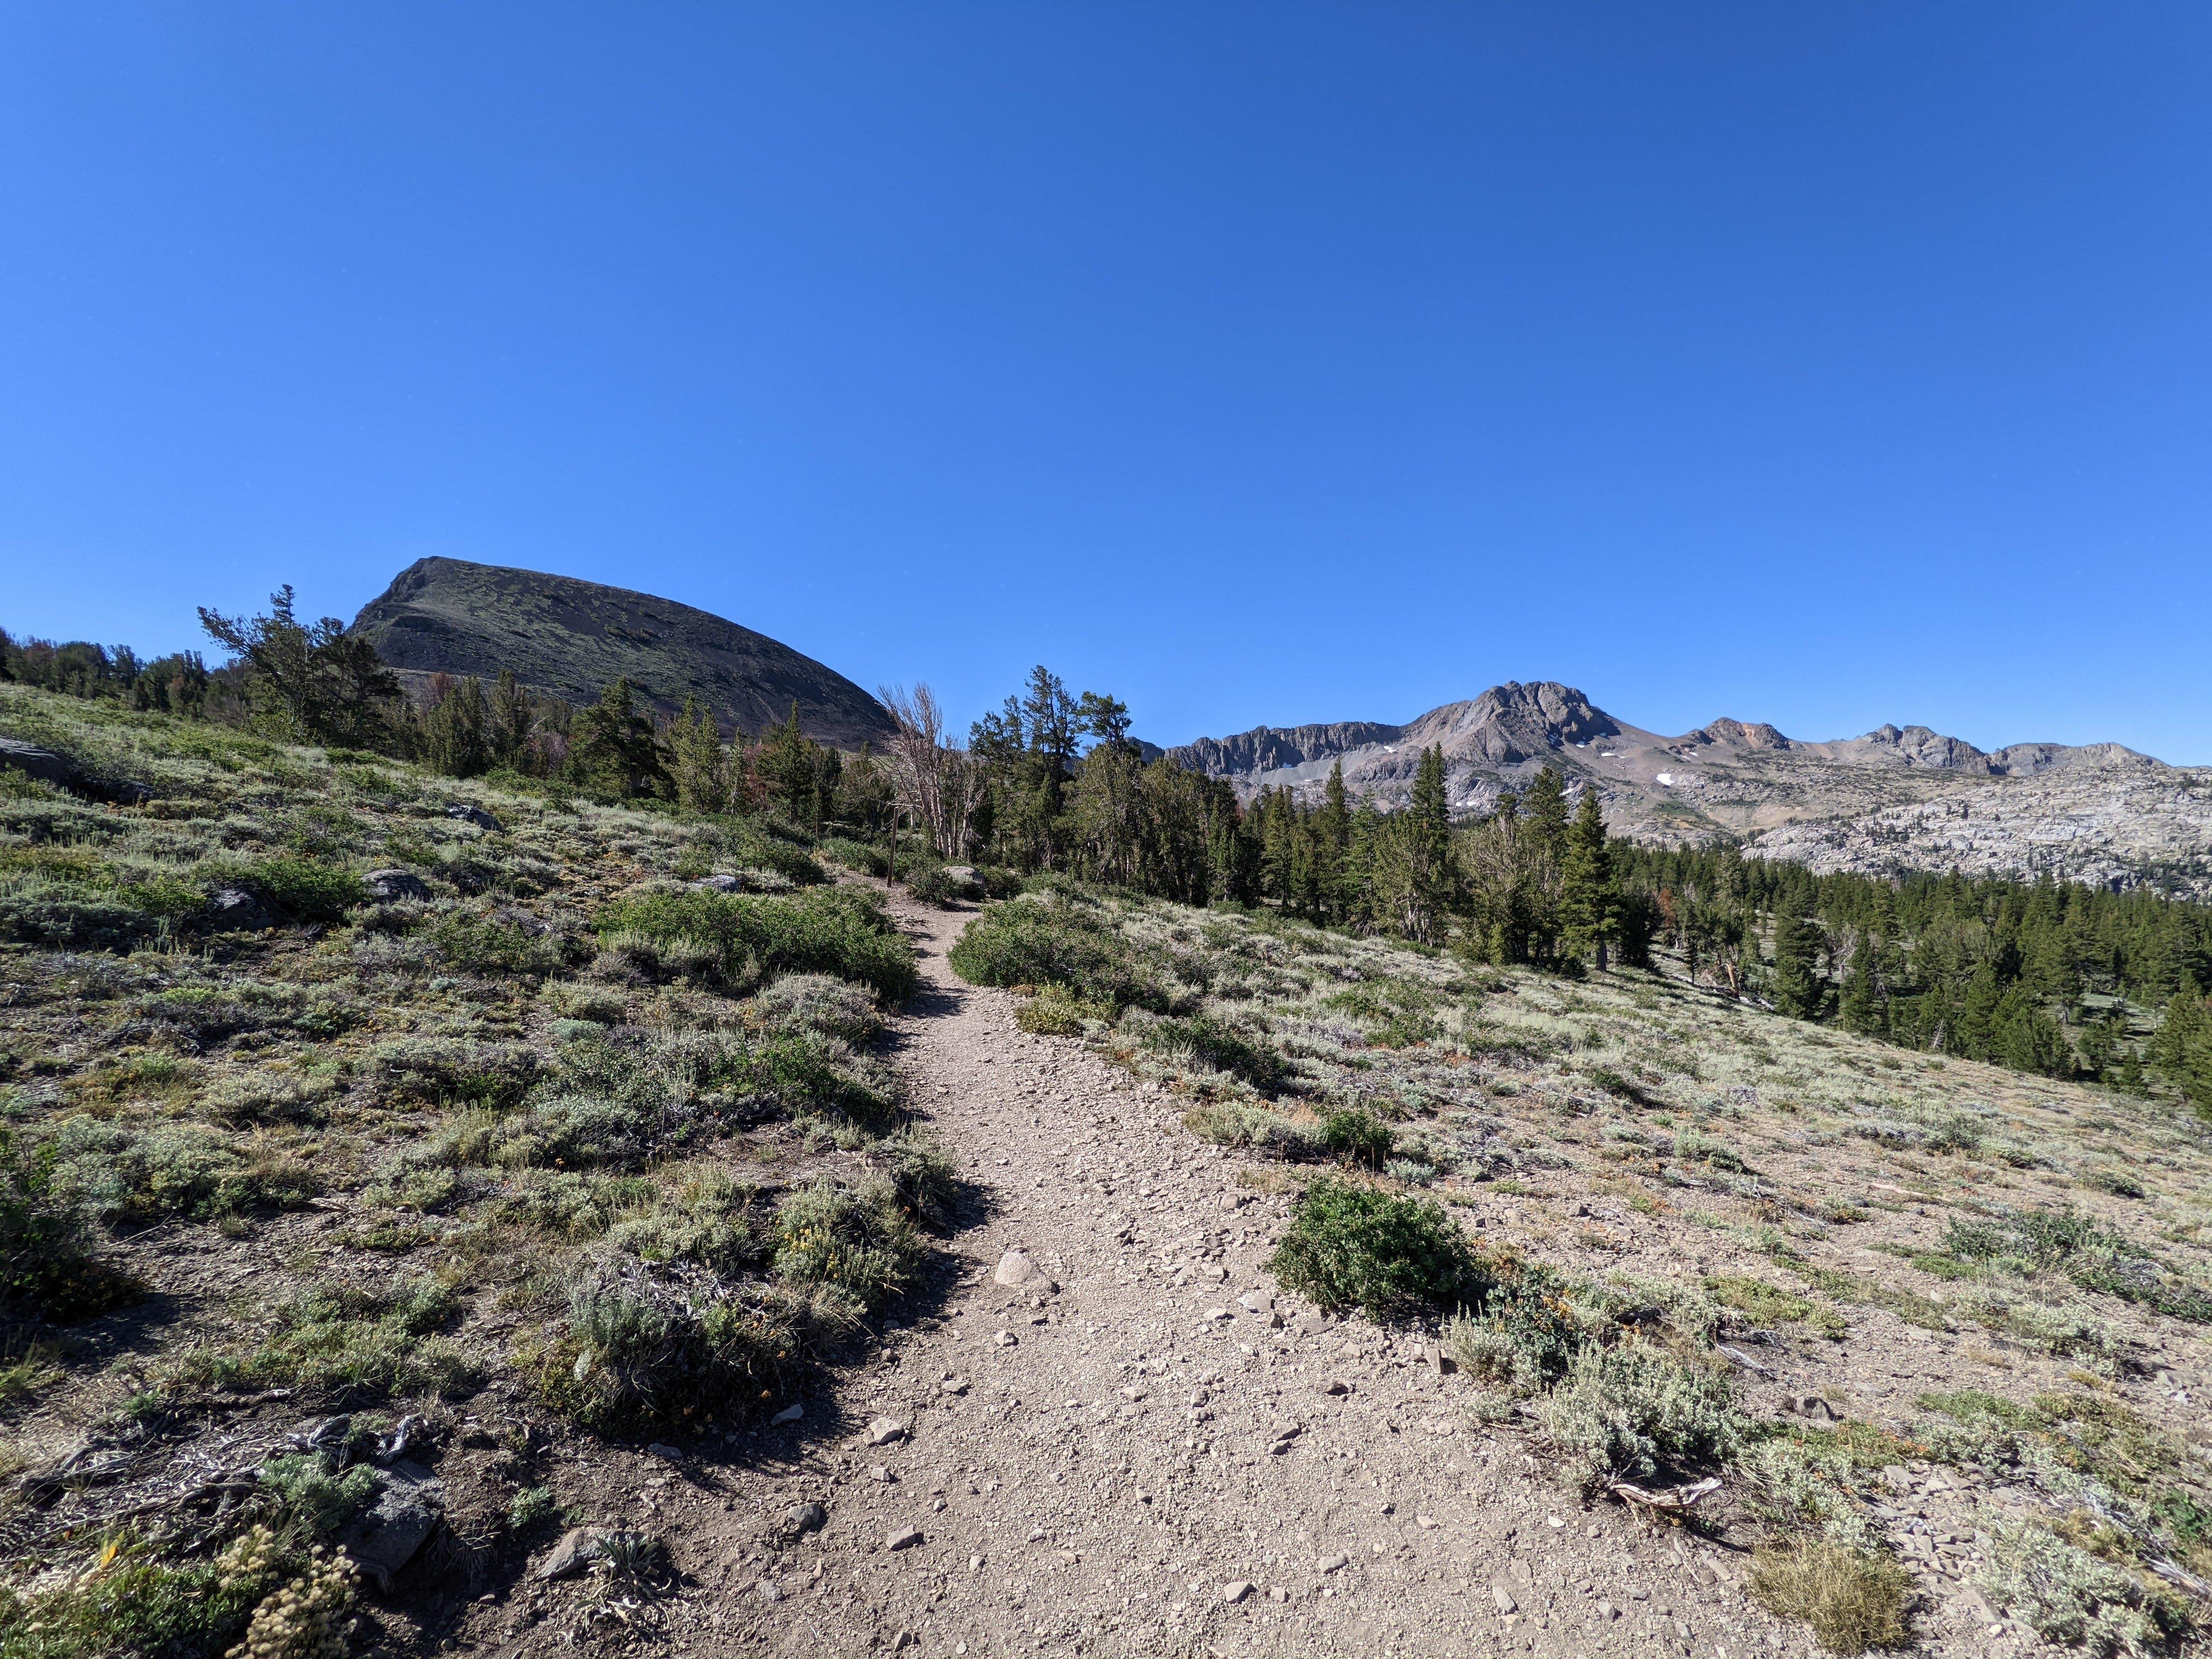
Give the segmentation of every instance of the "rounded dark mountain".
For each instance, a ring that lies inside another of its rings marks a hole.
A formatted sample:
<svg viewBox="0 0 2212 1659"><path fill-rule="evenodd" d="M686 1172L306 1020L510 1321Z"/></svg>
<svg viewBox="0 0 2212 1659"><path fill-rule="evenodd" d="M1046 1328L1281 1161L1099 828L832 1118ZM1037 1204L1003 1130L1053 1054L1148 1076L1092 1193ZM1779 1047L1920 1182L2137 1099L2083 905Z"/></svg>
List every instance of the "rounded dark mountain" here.
<svg viewBox="0 0 2212 1659"><path fill-rule="evenodd" d="M701 610L665 599L562 576L441 557L417 560L357 615L349 631L369 639L386 662L414 684L436 672L492 679L504 668L536 690L579 703L595 702L613 680L626 677L641 699L663 712L676 711L696 695L724 727L755 736L786 719L795 701L802 730L815 740L848 749L885 738L892 726L882 707L858 684L771 638Z"/></svg>

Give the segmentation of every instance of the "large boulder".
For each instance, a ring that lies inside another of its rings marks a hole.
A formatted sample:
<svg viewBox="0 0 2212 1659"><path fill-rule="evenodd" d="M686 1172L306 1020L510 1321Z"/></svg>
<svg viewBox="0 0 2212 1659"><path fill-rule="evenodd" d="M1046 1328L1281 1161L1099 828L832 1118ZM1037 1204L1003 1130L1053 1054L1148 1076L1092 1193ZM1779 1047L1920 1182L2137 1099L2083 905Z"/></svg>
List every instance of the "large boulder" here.
<svg viewBox="0 0 2212 1659"><path fill-rule="evenodd" d="M384 1472L384 1484L374 1504L352 1523L339 1541L348 1555L374 1581L380 1593L391 1594L395 1576L414 1559L443 1519L442 1482L421 1465L402 1458Z"/></svg>
<svg viewBox="0 0 2212 1659"><path fill-rule="evenodd" d="M430 889L422 878L409 871L396 867L370 871L362 878L363 888L371 898L384 902L407 901L428 901L431 896Z"/></svg>
<svg viewBox="0 0 2212 1659"><path fill-rule="evenodd" d="M503 826L500 820L487 810L471 804L454 803L447 806L446 814L449 819L467 823L489 832L502 832Z"/></svg>

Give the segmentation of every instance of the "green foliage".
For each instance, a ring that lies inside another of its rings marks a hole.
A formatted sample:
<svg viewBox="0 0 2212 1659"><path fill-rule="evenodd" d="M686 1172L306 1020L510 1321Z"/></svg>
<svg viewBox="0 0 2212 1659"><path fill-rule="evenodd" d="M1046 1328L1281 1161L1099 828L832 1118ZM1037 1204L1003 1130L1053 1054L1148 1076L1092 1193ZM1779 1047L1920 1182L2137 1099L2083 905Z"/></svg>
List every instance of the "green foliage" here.
<svg viewBox="0 0 2212 1659"><path fill-rule="evenodd" d="M1613 1348L1587 1345L1577 1352L1559 1384L1537 1407L1539 1419L1585 1489L1595 1489L1611 1479L1644 1480L1656 1473L1662 1462L1673 1467L1701 1466L1731 1457L1741 1444L1743 1428L1724 1377L1700 1367L1685 1364L1657 1349L1633 1340Z"/></svg>
<svg viewBox="0 0 2212 1659"><path fill-rule="evenodd" d="M179 1377L185 1383L240 1389L281 1386L351 1404L394 1395L458 1392L481 1381L480 1369L453 1340L434 1334L457 1316L459 1304L453 1292L434 1279L417 1277L398 1279L382 1291L325 1284L307 1291L277 1309L274 1330L264 1342L241 1351L193 1350L179 1364Z"/></svg>
<svg viewBox="0 0 2212 1659"><path fill-rule="evenodd" d="M1143 1026L1141 1038L1146 1046L1180 1064L1194 1064L1209 1071L1237 1078L1263 1093L1275 1092L1287 1079L1290 1071L1281 1054L1265 1036L1243 1031L1220 1017L1203 1012L1182 1018L1163 1018Z"/></svg>
<svg viewBox="0 0 2212 1659"><path fill-rule="evenodd" d="M277 1499L287 1515L318 1541L330 1542L375 1500L382 1483L375 1470L364 1464L335 1473L324 1453L273 1456L262 1466L260 1488Z"/></svg>
<svg viewBox="0 0 2212 1659"><path fill-rule="evenodd" d="M275 910L303 921L333 921L342 919L347 908L366 902L367 894L356 873L300 854L278 854L222 871L219 878L246 888Z"/></svg>
<svg viewBox="0 0 2212 1659"><path fill-rule="evenodd" d="M824 973L869 985L888 1003L909 996L918 981L911 949L892 927L878 901L854 888L840 886L783 897L759 897L703 890L648 891L618 901L600 913L593 924L604 939L630 937L667 945L686 941L707 951L713 972L726 982L757 981L762 976L796 972Z"/></svg>
<svg viewBox="0 0 2212 1659"><path fill-rule="evenodd" d="M230 1136L207 1126L191 1123L131 1124L79 1115L64 1119L37 1150L46 1194L60 1206L81 1210L110 1227L134 1227L174 1216L203 1220L264 1208L296 1206L313 1196L319 1184L306 1164L280 1153L240 1146Z"/></svg>
<svg viewBox="0 0 2212 1659"><path fill-rule="evenodd" d="M2212 1293L2200 1284L2166 1271L2142 1248L2087 1216L2065 1209L2004 1212L1993 1219L1952 1221L1943 1248L1954 1258L1974 1261L2011 1261L2027 1270L2053 1269L2063 1272L2083 1288L2109 1293L2173 1317L2200 1323L2212 1323Z"/></svg>
<svg viewBox="0 0 2212 1659"><path fill-rule="evenodd" d="M1838 1314L1803 1297L1794 1295L1759 1279L1741 1275L1717 1275L1705 1279L1705 1292L1722 1306L1742 1313L1757 1326L1791 1323L1808 1323L1832 1340L1839 1340L1848 1332L1848 1322Z"/></svg>
<svg viewBox="0 0 2212 1659"><path fill-rule="evenodd" d="M827 1289L842 1296L859 1310L871 1308L910 1287L922 1254L921 1242L895 1187L880 1178L855 1189L824 1182L798 1190L777 1211L775 1273L785 1284L800 1289Z"/></svg>
<svg viewBox="0 0 2212 1659"><path fill-rule="evenodd" d="M536 1357L539 1393L548 1405L602 1434L696 1426L726 1410L751 1406L773 1395L777 1382L802 1356L793 1310L766 1301L684 1292L619 1257L611 1258L599 1280L574 1292L565 1337Z"/></svg>
<svg viewBox="0 0 2212 1659"><path fill-rule="evenodd" d="M455 969L478 975L546 976L559 972L568 963L562 941L555 936L532 932L495 917L476 917L456 913L441 919L428 936Z"/></svg>
<svg viewBox="0 0 2212 1659"><path fill-rule="evenodd" d="M2022 1522L2002 1528L1993 1543L1979 1586L1990 1601L2054 1646L2075 1648L2101 1659L2118 1655L2136 1659L2164 1650L2189 1627L2188 1611L2179 1597L2072 1545L2041 1525Z"/></svg>
<svg viewBox="0 0 2212 1659"><path fill-rule="evenodd" d="M1332 1111L1323 1115L1318 1137L1319 1147L1326 1155L1345 1163L1378 1168L1387 1160L1395 1146L1395 1133L1370 1113L1358 1108Z"/></svg>
<svg viewBox="0 0 2212 1659"><path fill-rule="evenodd" d="M51 1182L52 1156L44 1146L27 1152L17 1132L0 1128L0 1311L67 1323L136 1301L143 1287L102 1256L76 1206L55 1197Z"/></svg>
<svg viewBox="0 0 2212 1659"><path fill-rule="evenodd" d="M384 1084L387 1097L395 1103L412 1101L428 1104L508 1107L518 1102L539 1076L542 1061L527 1045L476 1042L456 1039L404 1038L378 1045L369 1055L370 1065Z"/></svg>
<svg viewBox="0 0 2212 1659"><path fill-rule="evenodd" d="M1097 906L1065 891L1041 891L988 906L965 929L947 957L954 970L970 983L1009 987L1058 985L1079 1000L1122 1007L1164 1008L1170 1000L1152 963L1144 959Z"/></svg>
<svg viewBox="0 0 2212 1659"><path fill-rule="evenodd" d="M255 1610L291 1573L307 1566L303 1556L280 1545L265 1528L256 1528L210 1560L160 1560L127 1533L111 1540L118 1553L102 1571L79 1573L30 1594L0 1589L0 1659L217 1659L246 1629Z"/></svg>
<svg viewBox="0 0 2212 1659"><path fill-rule="evenodd" d="M1047 984L1017 1009L1016 1020L1018 1028L1038 1035L1078 1036L1084 1035L1087 1022L1111 1023L1115 1012L1109 1003L1082 1001L1061 984Z"/></svg>
<svg viewBox="0 0 2212 1659"><path fill-rule="evenodd" d="M1298 1198L1287 1228L1267 1266L1285 1286L1330 1310L1357 1306L1380 1322L1401 1318L1425 1307L1451 1307L1473 1301L1487 1285L1487 1275L1455 1224L1434 1203L1325 1179L1313 1182Z"/></svg>

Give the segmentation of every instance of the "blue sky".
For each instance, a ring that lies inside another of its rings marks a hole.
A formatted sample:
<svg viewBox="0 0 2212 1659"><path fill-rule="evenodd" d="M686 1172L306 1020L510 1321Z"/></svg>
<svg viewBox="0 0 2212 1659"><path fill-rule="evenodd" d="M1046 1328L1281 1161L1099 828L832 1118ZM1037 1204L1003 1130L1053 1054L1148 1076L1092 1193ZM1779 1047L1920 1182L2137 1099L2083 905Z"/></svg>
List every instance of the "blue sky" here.
<svg viewBox="0 0 2212 1659"><path fill-rule="evenodd" d="M350 615L410 560L433 552L568 573L684 599L782 638L865 684L929 679L963 719L995 702L1035 660L1127 700L1156 741L1322 719L1401 719L1506 678L1564 678L1624 719L1672 732L1727 713L1814 738L1918 720L1978 741L2115 738L2181 762L2212 760L2212 14L2201 6L1374 4L426 5L0 6L0 623L163 649L191 642L194 604L240 609L289 580L312 611Z"/></svg>

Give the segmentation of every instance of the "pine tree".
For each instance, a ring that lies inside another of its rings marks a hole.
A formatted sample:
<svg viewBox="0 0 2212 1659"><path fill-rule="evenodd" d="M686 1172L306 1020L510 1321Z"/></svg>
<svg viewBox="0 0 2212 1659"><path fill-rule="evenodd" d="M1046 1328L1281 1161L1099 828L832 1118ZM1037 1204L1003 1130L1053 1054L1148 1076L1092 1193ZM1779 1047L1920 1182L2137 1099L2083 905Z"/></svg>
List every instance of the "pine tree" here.
<svg viewBox="0 0 2212 1659"><path fill-rule="evenodd" d="M714 813L726 811L729 806L728 771L717 725L712 714L691 697L668 732L673 784L678 805L689 811Z"/></svg>
<svg viewBox="0 0 2212 1659"><path fill-rule="evenodd" d="M1793 907L1784 909L1775 927L1775 963L1771 988L1773 1000L1778 1011L1795 1018L1818 1019L1824 1012L1827 989L1818 964L1823 939L1818 927Z"/></svg>
<svg viewBox="0 0 2212 1659"><path fill-rule="evenodd" d="M529 745L533 723L533 714L529 697L511 669L503 669L498 677L490 701L490 746L496 764L520 769Z"/></svg>
<svg viewBox="0 0 2212 1659"><path fill-rule="evenodd" d="M1841 1022L1848 1030L1864 1035L1881 1035L1886 1028L1883 1003L1880 994L1875 971L1876 951L1867 933L1863 930L1856 935L1850 971L1843 990L1840 1009Z"/></svg>
<svg viewBox="0 0 2212 1659"><path fill-rule="evenodd" d="M1521 794L1518 810L1534 846L1557 866L1563 865L1566 855L1570 818L1563 778L1555 768L1547 763Z"/></svg>
<svg viewBox="0 0 2212 1659"><path fill-rule="evenodd" d="M1576 959L1594 956L1599 972L1607 971L1608 946L1618 931L1620 901L1595 786L1585 785L1576 815L1568 828L1560 869L1559 909L1561 949L1567 957Z"/></svg>
<svg viewBox="0 0 2212 1659"><path fill-rule="evenodd" d="M579 786L620 798L662 795L668 792L668 779L661 763L650 721L635 708L628 678L619 678L607 687L599 704L578 711L571 722L567 772Z"/></svg>
<svg viewBox="0 0 2212 1659"><path fill-rule="evenodd" d="M492 762L489 714L480 680L472 675L455 684L439 684L441 676L432 681L441 695L422 721L423 757L431 769L453 778L471 778L488 769Z"/></svg>

